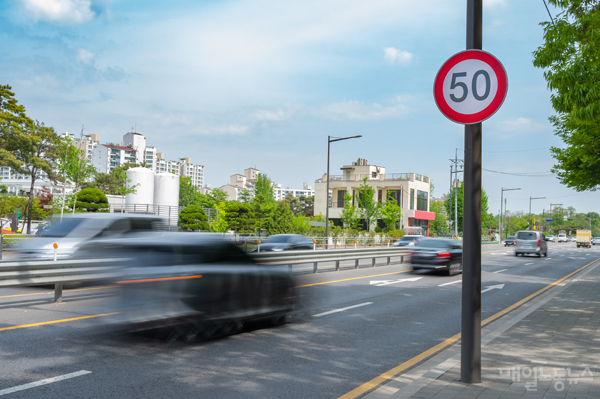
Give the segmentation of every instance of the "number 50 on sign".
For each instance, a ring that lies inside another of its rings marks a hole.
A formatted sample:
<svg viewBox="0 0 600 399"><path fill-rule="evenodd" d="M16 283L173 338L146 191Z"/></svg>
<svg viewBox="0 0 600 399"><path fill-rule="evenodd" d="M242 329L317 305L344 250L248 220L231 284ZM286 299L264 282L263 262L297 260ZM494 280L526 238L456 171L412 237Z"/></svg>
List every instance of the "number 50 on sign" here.
<svg viewBox="0 0 600 399"><path fill-rule="evenodd" d="M463 124L473 124L481 122L492 116L500 107L505 99L508 87L508 80L505 69L498 59L486 52L479 50L467 50L454 55L444 63L436 76L434 84L434 97L437 105L441 112L452 121Z"/></svg>

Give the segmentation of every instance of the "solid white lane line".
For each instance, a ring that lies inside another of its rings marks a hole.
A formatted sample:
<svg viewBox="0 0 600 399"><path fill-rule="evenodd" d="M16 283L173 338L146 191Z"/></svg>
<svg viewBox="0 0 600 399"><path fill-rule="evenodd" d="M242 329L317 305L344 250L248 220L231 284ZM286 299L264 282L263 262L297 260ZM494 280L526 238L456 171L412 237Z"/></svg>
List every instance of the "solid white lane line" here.
<svg viewBox="0 0 600 399"><path fill-rule="evenodd" d="M91 373L91 371L81 370L81 371L50 378L10 388L0 390L0 396L40 386L72 378L80 376Z"/></svg>
<svg viewBox="0 0 600 399"><path fill-rule="evenodd" d="M503 269L501 270L493 272L495 273L499 273L509 270L507 269Z"/></svg>
<svg viewBox="0 0 600 399"><path fill-rule="evenodd" d="M526 265L531 265L534 263L532 262L528 263L524 264Z"/></svg>
<svg viewBox="0 0 600 399"><path fill-rule="evenodd" d="M453 284L460 283L463 281L461 280L457 280L452 282L446 283L439 285L437 286L444 286Z"/></svg>
<svg viewBox="0 0 600 399"><path fill-rule="evenodd" d="M319 317L331 314L348 310L368 305L373 304L373 302L368 302L364 303L347 307L333 310L313 315L313 317Z"/></svg>

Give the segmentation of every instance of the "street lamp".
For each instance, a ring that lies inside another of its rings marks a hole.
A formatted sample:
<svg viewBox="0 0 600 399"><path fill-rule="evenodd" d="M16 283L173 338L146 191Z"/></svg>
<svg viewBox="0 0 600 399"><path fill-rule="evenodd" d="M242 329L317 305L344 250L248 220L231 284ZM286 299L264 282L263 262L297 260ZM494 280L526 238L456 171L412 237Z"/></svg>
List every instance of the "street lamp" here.
<svg viewBox="0 0 600 399"><path fill-rule="evenodd" d="M331 136L328 136L327 164L327 172L326 195L326 227L325 248L328 248L329 226L329 192L330 170L330 143L334 142L339 141L357 138L361 138L363 135L358 135L356 136L347 137L339 138L331 138Z"/></svg>
<svg viewBox="0 0 600 399"><path fill-rule="evenodd" d="M501 217L501 221L502 221L499 227L500 229L500 235L501 241L503 238L503 228L504 216L502 213L503 194L504 191L521 190L521 188L506 189L502 188L501 189L501 211L500 209Z"/></svg>
<svg viewBox="0 0 600 399"><path fill-rule="evenodd" d="M547 197L530 197L529 212L529 216L531 219L531 201L537 199L544 199ZM534 224L532 227L532 230L535 229Z"/></svg>

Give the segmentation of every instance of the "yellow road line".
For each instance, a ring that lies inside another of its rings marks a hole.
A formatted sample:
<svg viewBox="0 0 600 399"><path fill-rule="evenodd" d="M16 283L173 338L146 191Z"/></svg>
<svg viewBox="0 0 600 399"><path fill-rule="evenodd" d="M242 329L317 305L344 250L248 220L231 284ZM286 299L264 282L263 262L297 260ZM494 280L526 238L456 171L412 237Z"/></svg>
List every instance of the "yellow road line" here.
<svg viewBox="0 0 600 399"><path fill-rule="evenodd" d="M121 312L112 312L114 313L109 313L94 315L77 317L75 318L56 320L50 321L31 324L0 328L0 331L4 331L18 329L33 327L52 324L61 323L80 320L95 318L119 314Z"/></svg>
<svg viewBox="0 0 600 399"><path fill-rule="evenodd" d="M461 337L461 333L459 333L405 362L380 375L340 397L338 399L353 399L360 396L395 376L432 355L456 342ZM597 259L574 271L523 299L481 322L482 327L520 306L554 286L560 283L594 263L600 258Z"/></svg>
<svg viewBox="0 0 600 399"><path fill-rule="evenodd" d="M409 271L410 270L406 270L397 272L381 274L374 275L370 275L359 277L345 279L316 283L297 286L295 288L307 287L312 286L322 285L340 282L355 280L360 279L376 277L383 276L405 273Z"/></svg>
<svg viewBox="0 0 600 399"><path fill-rule="evenodd" d="M96 287L88 288L76 289L64 290L63 293L66 292L85 291L89 290L108 289L113 288L117 288L117 286L105 286L103 287ZM3 296L0 296L0 298L5 298L16 297L25 296L38 295L51 294L54 292L36 292L38 293L19 294Z"/></svg>

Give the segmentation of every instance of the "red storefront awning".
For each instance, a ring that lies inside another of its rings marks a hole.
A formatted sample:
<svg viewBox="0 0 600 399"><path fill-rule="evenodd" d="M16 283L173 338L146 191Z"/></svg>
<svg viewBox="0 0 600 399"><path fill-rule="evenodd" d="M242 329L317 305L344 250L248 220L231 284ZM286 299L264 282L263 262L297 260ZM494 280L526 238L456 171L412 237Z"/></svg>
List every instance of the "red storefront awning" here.
<svg viewBox="0 0 600 399"><path fill-rule="evenodd" d="M428 220L435 220L435 214L434 212L430 212L415 210L415 219Z"/></svg>

